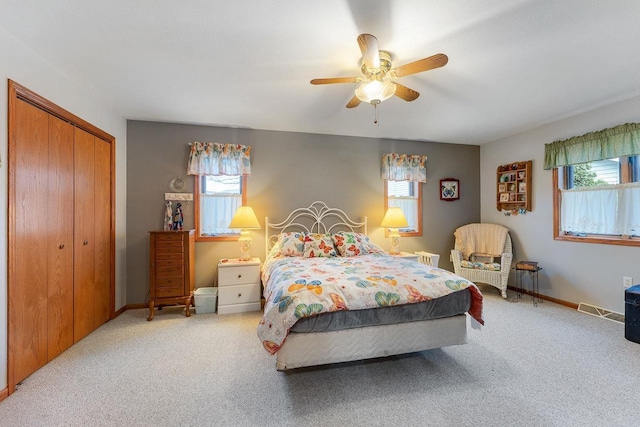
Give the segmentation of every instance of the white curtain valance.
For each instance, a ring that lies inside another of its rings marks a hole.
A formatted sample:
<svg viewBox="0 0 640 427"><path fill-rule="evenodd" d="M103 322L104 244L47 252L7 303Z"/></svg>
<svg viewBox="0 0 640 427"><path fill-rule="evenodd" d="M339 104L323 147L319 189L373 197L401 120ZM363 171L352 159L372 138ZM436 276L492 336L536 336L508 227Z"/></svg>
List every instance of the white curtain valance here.
<svg viewBox="0 0 640 427"><path fill-rule="evenodd" d="M427 155L413 155L390 153L386 153L382 159L381 178L392 181L401 181L426 182L426 169Z"/></svg>
<svg viewBox="0 0 640 427"><path fill-rule="evenodd" d="M206 143L200 142L191 142L187 174L192 175L251 175L250 155L251 147L237 144Z"/></svg>

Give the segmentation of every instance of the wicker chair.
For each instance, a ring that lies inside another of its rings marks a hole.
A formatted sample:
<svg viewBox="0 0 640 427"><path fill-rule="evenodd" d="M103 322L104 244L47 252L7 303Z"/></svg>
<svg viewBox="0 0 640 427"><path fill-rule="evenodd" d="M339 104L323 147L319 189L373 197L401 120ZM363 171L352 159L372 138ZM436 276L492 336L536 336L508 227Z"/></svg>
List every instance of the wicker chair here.
<svg viewBox="0 0 640 427"><path fill-rule="evenodd" d="M499 289L503 298L507 298L507 285L513 257L511 239L507 231L504 247L501 255L494 258L483 254L479 255L471 254L466 261L463 257L463 244L456 237L455 249L451 250L451 254L455 273L473 282L483 283L491 285ZM481 227L486 224L470 224L461 228L470 226L477 227ZM503 227L491 224L486 225L499 229Z"/></svg>

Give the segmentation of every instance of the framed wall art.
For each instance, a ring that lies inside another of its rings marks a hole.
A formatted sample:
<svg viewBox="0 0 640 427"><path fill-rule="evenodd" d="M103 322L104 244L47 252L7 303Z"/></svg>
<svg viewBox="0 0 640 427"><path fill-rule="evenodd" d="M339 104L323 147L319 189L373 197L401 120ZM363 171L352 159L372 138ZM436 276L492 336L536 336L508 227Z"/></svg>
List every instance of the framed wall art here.
<svg viewBox="0 0 640 427"><path fill-rule="evenodd" d="M440 200L450 201L459 199L460 189L459 180L454 178L446 178L440 180Z"/></svg>

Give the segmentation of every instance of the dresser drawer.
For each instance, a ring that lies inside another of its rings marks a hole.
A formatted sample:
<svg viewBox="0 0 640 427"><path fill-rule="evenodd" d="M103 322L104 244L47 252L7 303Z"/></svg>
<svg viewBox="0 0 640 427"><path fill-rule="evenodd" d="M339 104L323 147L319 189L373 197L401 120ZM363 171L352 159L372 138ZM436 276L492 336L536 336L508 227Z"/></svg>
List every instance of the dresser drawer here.
<svg viewBox="0 0 640 427"><path fill-rule="evenodd" d="M159 298L176 297L184 296L184 288L182 284L179 285L161 286L156 287L155 292L155 298Z"/></svg>
<svg viewBox="0 0 640 427"><path fill-rule="evenodd" d="M184 257L182 252L163 252L157 253L157 251L155 256L156 262L160 262L168 264L184 264Z"/></svg>
<svg viewBox="0 0 640 427"><path fill-rule="evenodd" d="M158 233L154 235L157 243L159 241L168 242L182 242L184 238L182 234L180 233Z"/></svg>
<svg viewBox="0 0 640 427"><path fill-rule="evenodd" d="M183 265L161 265L159 262L156 266L156 277L158 278L162 277L175 276L182 278L184 270L183 269Z"/></svg>
<svg viewBox="0 0 640 427"><path fill-rule="evenodd" d="M245 303L260 302L260 283L255 283L253 284L237 285L233 286L219 287L219 291L218 295L219 301L219 305L241 304Z"/></svg>
<svg viewBox="0 0 640 427"><path fill-rule="evenodd" d="M172 253L181 254L183 250L183 242L180 240L176 241L156 241L156 252L160 254L161 253Z"/></svg>
<svg viewBox="0 0 640 427"><path fill-rule="evenodd" d="M219 267L218 272L218 286L221 287L244 284L251 284L260 283L260 265L252 265L250 266Z"/></svg>
<svg viewBox="0 0 640 427"><path fill-rule="evenodd" d="M155 286L157 287L174 286L178 286L183 287L184 285L184 277L182 276L166 276L162 277L156 277Z"/></svg>

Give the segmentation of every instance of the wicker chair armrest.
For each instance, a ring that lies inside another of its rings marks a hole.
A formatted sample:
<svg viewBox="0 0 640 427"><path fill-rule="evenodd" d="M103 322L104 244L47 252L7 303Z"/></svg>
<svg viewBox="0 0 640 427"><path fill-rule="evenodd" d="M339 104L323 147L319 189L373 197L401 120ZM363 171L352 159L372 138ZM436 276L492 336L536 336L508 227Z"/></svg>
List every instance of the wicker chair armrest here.
<svg viewBox="0 0 640 427"><path fill-rule="evenodd" d="M504 271L508 271L511 269L513 256L511 253L503 253L501 256L501 270Z"/></svg>

